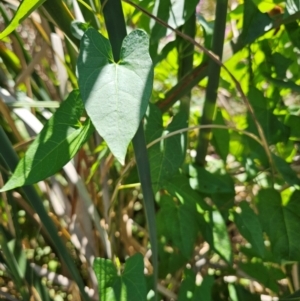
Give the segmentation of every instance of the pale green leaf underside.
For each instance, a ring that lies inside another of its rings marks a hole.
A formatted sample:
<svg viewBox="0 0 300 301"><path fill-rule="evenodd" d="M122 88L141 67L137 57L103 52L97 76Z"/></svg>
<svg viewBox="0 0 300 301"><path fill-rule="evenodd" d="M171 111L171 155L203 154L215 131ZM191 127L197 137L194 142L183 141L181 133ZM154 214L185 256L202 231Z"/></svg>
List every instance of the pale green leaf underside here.
<svg viewBox="0 0 300 301"><path fill-rule="evenodd" d="M42 180L52 175L64 166L77 152L93 131L93 127L89 119L82 125L79 120L84 110L78 90L74 90L62 104L48 121L42 130L30 146L25 155L20 161L12 176L6 184L0 191L4 191L25 185L29 185Z"/></svg>
<svg viewBox="0 0 300 301"><path fill-rule="evenodd" d="M113 154L118 159L120 163L124 164L125 157L128 145L137 131L139 124L145 113L152 90L153 80L153 73L152 62L148 52L149 42L147 34L141 30L136 30L130 33L124 40L121 50L120 61L116 63L113 60L111 46L108 40L94 29L90 27L85 33L81 41L81 48L77 64L78 70L79 86L86 110L94 125L99 134L104 138Z"/></svg>
<svg viewBox="0 0 300 301"><path fill-rule="evenodd" d="M0 39L4 38L17 28L17 26L35 10L45 2L45 0L23 0L19 6L14 16L7 27L0 34Z"/></svg>

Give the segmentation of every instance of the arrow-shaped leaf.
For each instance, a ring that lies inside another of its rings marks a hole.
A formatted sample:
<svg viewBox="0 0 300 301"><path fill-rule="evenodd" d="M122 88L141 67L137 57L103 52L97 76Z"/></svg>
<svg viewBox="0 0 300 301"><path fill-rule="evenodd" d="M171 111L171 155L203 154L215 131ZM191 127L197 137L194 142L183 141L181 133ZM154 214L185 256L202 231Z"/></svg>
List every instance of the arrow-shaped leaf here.
<svg viewBox="0 0 300 301"><path fill-rule="evenodd" d="M151 58L148 53L149 43L147 34L141 30L136 30L130 33L123 41L119 62L114 62L111 46L108 40L94 29L90 27L85 33L81 41L80 52L77 65L78 69L79 85L80 90L85 106L87 112L98 132L104 139L112 152L123 165L128 145L135 134L147 108L152 89L153 81L153 71Z"/></svg>

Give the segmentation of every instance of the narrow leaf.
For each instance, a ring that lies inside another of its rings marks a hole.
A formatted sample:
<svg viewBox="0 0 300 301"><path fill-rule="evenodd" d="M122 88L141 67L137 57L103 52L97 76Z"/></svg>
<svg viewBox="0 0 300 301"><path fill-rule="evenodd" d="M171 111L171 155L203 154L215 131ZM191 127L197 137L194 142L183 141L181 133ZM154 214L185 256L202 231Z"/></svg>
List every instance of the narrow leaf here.
<svg viewBox="0 0 300 301"><path fill-rule="evenodd" d="M108 40L94 29L90 28L85 33L81 41L81 49L77 64L78 68L79 84L80 90L85 106L87 112L98 132L104 139L107 143L110 149L120 163L124 164L125 157L128 145L135 134L148 106L148 102L152 92L153 76L152 62L148 53L149 43L147 34L141 30L136 30L130 33L123 41L119 62L114 62L111 46Z"/></svg>
<svg viewBox="0 0 300 301"><path fill-rule="evenodd" d="M88 138L94 129L89 119L83 125L79 122L84 109L78 90L74 90L62 104L48 121L42 130L31 145L22 159L21 159L12 176L6 184L0 191L4 191L25 185L30 185L46 178L52 175L60 169L73 157Z"/></svg>
<svg viewBox="0 0 300 301"><path fill-rule="evenodd" d="M215 210L211 212L210 221L212 227L213 237L213 242L215 250L229 263L231 263L232 259L231 245L227 230L226 224L222 216L218 211Z"/></svg>
<svg viewBox="0 0 300 301"><path fill-rule="evenodd" d="M14 16L7 27L0 34L0 39L4 38L17 28L17 26L21 24L22 21L28 17L31 13L45 2L45 0L23 0L19 6Z"/></svg>

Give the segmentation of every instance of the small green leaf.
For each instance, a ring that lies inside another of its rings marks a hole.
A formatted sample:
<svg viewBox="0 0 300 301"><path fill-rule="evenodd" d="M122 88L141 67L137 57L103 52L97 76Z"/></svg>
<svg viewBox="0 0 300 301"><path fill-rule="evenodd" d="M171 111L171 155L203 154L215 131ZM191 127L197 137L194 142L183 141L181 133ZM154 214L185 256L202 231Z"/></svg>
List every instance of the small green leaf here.
<svg viewBox="0 0 300 301"><path fill-rule="evenodd" d="M300 116L292 115L291 116L290 114L286 116L285 121L285 125L287 125L290 129L290 139L297 140L299 140L300 138L300 125L299 127L300 121Z"/></svg>
<svg viewBox="0 0 300 301"><path fill-rule="evenodd" d="M84 23L77 20L75 20L71 22L71 31L73 36L79 40L81 40L81 39L84 34L84 32L91 26L87 23Z"/></svg>
<svg viewBox="0 0 300 301"><path fill-rule="evenodd" d="M146 282L143 270L144 270L143 257L141 254L138 253L128 259L125 264L125 268L123 274L119 276L115 267L111 260L109 260L102 258L96 258L94 262L93 266L98 282L98 288L99 292L100 300L107 301L146 301L146 297L147 291L146 286Z"/></svg>
<svg viewBox="0 0 300 301"><path fill-rule="evenodd" d="M223 193L234 193L234 184L232 178L227 174L211 173L204 168L190 165L189 168L189 172L191 177L190 181L191 187L203 193L211 194L218 193L218 194Z"/></svg>
<svg viewBox="0 0 300 301"><path fill-rule="evenodd" d="M277 155L272 154L272 157L276 167L279 172L287 183L291 185L300 185L300 180L297 175L296 173L286 161L280 157L276 156Z"/></svg>
<svg viewBox="0 0 300 301"><path fill-rule="evenodd" d="M261 36L270 29L272 28L272 19L268 15L261 12L259 10L252 1L245 1L244 6L244 16L243 29L241 34L239 38L239 43L244 44L253 43L257 38Z"/></svg>
<svg viewBox="0 0 300 301"><path fill-rule="evenodd" d="M269 144L274 144L280 142L287 141L290 133L289 128L281 122L277 116L273 114L273 109L269 109L269 102L268 100L261 91L255 88L251 87L248 94L249 99L252 105L255 112L255 115L258 121L261 125L264 132L267 140ZM257 135L257 131L256 126L251 115L248 113L247 121L249 126L248 126L247 130ZM254 149L254 141L250 139L251 143L252 149Z"/></svg>
<svg viewBox="0 0 300 301"><path fill-rule="evenodd" d="M253 294L251 293L247 290L241 285L237 284L234 284L235 291L239 301L260 301L261 299L259 294Z"/></svg>
<svg viewBox="0 0 300 301"><path fill-rule="evenodd" d="M196 279L195 278L195 274L193 270L189 269L185 269L184 274L184 278L181 283L179 290L178 297L178 301L184 301L193 300L195 287L195 283Z"/></svg>
<svg viewBox="0 0 300 301"><path fill-rule="evenodd" d="M158 219L158 224L163 226L159 228L162 229L162 235L166 235L171 242L181 251L185 258L189 259L192 253L195 240L198 230L197 220L197 216L194 211L192 207L187 204L176 204L172 197L168 195L164 195L161 199L161 207Z"/></svg>
<svg viewBox="0 0 300 301"><path fill-rule="evenodd" d="M183 1L160 0L155 2L153 10L153 14L163 20L167 22L172 27L176 28L184 24L194 12L195 8L198 3L198 0L191 0L187 2ZM151 38L155 41L165 36L166 32L170 32L170 30L151 20L150 26L152 27Z"/></svg>
<svg viewBox="0 0 300 301"><path fill-rule="evenodd" d="M214 282L214 277L210 275L206 275L203 279L203 280L200 286L199 286L195 284L196 280L195 274L193 271L189 270L185 270L184 280L182 282L180 288L178 300L181 301L189 301L187 300L196 301L208 301L212 300L212 293L211 293Z"/></svg>
<svg viewBox="0 0 300 301"><path fill-rule="evenodd" d="M273 189L263 189L258 194L258 201L259 217L264 230L268 235L271 242L271 247L275 257L281 260L293 260L297 261L300 260L300 241L298 227L300 223L300 192L296 191L292 194L288 203L284 206L282 203L281 196L279 192Z"/></svg>
<svg viewBox="0 0 300 301"><path fill-rule="evenodd" d="M212 289L214 282L214 276L208 275L206 275L203 280L200 286L196 286L193 301L211 301L212 299Z"/></svg>
<svg viewBox="0 0 300 301"><path fill-rule="evenodd" d="M89 119L82 125L80 122L80 118L84 110L78 89L74 90L62 104L48 121L29 148L19 163L10 179L0 191L6 191L20 186L33 184L46 178L52 175L61 169L77 152L90 136L93 131L93 127Z"/></svg>
<svg viewBox="0 0 300 301"><path fill-rule="evenodd" d="M176 173L183 162L185 157L186 141L184 134L179 134L169 138L164 139L150 147L148 151L151 171L151 176L153 183L153 190L156 191L162 187L164 182L167 181ZM146 113L145 120L145 132L147 143L149 143L165 134L169 133L182 128L186 126L186 119L183 113L179 113L173 117L172 121L164 131L161 111L154 105L150 104Z"/></svg>
<svg viewBox="0 0 300 301"><path fill-rule="evenodd" d="M7 27L0 34L0 40L4 38L17 28L17 26L21 24L22 21L28 17L31 13L45 2L45 0L23 0L20 4L14 16Z"/></svg>
<svg viewBox="0 0 300 301"><path fill-rule="evenodd" d="M130 33L123 41L119 62L114 62L111 46L108 40L105 38L93 28L89 28L84 34L81 40L80 52L77 64L80 90L87 113L91 119L97 130L107 143L111 151L121 164L124 164L127 147L137 130L141 120L145 114L152 91L153 79L153 71L151 58L148 53L149 43L147 34L141 30L136 30Z"/></svg>
<svg viewBox="0 0 300 301"><path fill-rule="evenodd" d="M210 226L212 230L212 236L213 242L212 246L217 253L227 262L231 264L232 260L231 244L229 238L225 221L219 211L214 210L210 212Z"/></svg>
<svg viewBox="0 0 300 301"><path fill-rule="evenodd" d="M252 246L259 256L264 257L265 248L264 243L263 234L260 223L258 217L250 207L246 201L240 203L241 213L234 212L234 218L236 225L240 232L248 241Z"/></svg>
<svg viewBox="0 0 300 301"><path fill-rule="evenodd" d="M197 204L200 205L201 209L204 210L208 210L210 209L209 205L205 202L199 193L191 188L188 177L183 174L178 173L164 183L163 188L165 189L171 194L179 199L181 203L186 203L190 206L196 206Z"/></svg>
<svg viewBox="0 0 300 301"><path fill-rule="evenodd" d="M293 294L292 294L285 297L280 298L279 301L299 301L300 299L300 290L295 291Z"/></svg>

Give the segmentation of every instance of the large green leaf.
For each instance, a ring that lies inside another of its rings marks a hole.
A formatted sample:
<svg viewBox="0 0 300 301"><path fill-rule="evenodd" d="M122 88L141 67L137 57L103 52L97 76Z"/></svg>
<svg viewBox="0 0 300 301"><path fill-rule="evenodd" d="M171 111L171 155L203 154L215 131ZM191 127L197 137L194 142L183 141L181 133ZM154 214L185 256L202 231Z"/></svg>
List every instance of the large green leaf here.
<svg viewBox="0 0 300 301"><path fill-rule="evenodd" d="M20 161L12 176L1 190L4 191L25 185L33 184L46 178L52 175L60 169L73 157L88 138L93 131L93 127L89 119L82 125L80 119L84 111L81 98L78 90L74 90L62 104L48 121L43 128Z"/></svg>
<svg viewBox="0 0 300 301"><path fill-rule="evenodd" d="M236 225L240 232L248 241L252 246L259 256L263 257L265 249L262 229L257 215L254 212L246 201L240 203L241 213L234 212L234 218Z"/></svg>
<svg viewBox="0 0 300 301"><path fill-rule="evenodd" d="M147 34L141 30L136 30L132 32L124 39L121 50L120 57L120 61L114 62L111 46L108 40L94 29L90 27L82 37L80 51L77 65L78 67L79 86L86 110L97 130L107 143L110 149L120 163L124 164L127 148L129 143L135 134L147 108L149 99L152 91L153 77L153 73L152 62L148 53L149 43Z"/></svg>
<svg viewBox="0 0 300 301"><path fill-rule="evenodd" d="M285 205L282 204L281 196L279 192L273 189L264 189L259 192L258 197L258 201L259 217L263 227L263 229L268 235L271 242L271 247L274 254L279 260L300 260L300 239L299 235L300 213L300 191L295 191L291 196L288 203Z"/></svg>
<svg viewBox="0 0 300 301"><path fill-rule="evenodd" d="M146 301L146 297L147 293L146 284L144 273L143 256L138 253L126 260L124 272L120 277L118 274L116 268L111 260L109 260L102 258L96 258L93 265L94 270L98 281L98 285L100 300L105 301Z"/></svg>
<svg viewBox="0 0 300 301"><path fill-rule="evenodd" d="M4 38L17 28L18 25L31 14L31 13L45 2L45 0L23 0L20 4L14 16L7 27L0 34L0 39Z"/></svg>

